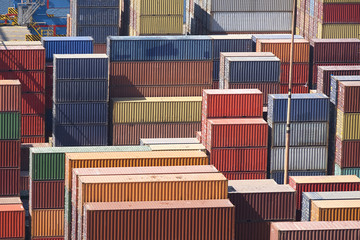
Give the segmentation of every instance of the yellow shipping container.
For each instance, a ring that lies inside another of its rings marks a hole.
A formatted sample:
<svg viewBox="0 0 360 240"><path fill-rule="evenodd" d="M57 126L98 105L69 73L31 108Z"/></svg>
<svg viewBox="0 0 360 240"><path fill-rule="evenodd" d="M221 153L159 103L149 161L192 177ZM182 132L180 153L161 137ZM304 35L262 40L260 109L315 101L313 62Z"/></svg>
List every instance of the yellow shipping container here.
<svg viewBox="0 0 360 240"><path fill-rule="evenodd" d="M195 151L205 151L206 149L204 145L202 144L165 144L163 145L149 145L150 149L153 151Z"/></svg>
<svg viewBox="0 0 360 240"><path fill-rule="evenodd" d="M136 0L137 13L139 16L143 16L164 15L166 16L171 15L178 15L182 17L183 17L184 3L182 0L155 0L157 1L151 0Z"/></svg>
<svg viewBox="0 0 360 240"><path fill-rule="evenodd" d="M323 200L321 201L312 201L311 212L311 221L356 221L360 220L360 200Z"/></svg>
<svg viewBox="0 0 360 240"><path fill-rule="evenodd" d="M139 20L139 24L137 25L137 29L141 36L142 35L182 35L184 30L183 27L183 16L181 15L174 15L172 16L141 16Z"/></svg>
<svg viewBox="0 0 360 240"><path fill-rule="evenodd" d="M202 97L147 97L145 98L122 98L112 99L113 123L165 123L173 122L171 123L186 122L201 122L201 111Z"/></svg>
<svg viewBox="0 0 360 240"><path fill-rule="evenodd" d="M360 24L324 24L318 23L318 25L317 38L322 39L335 38L333 39L342 38L360 38Z"/></svg>
<svg viewBox="0 0 360 240"><path fill-rule="evenodd" d="M207 156L204 152L198 151L156 151L152 152L116 152L94 153L65 153L65 184L70 190L72 184L71 179L72 173L72 169L77 168L93 168L116 167L124 167L169 166L198 165L208 165L209 161Z"/></svg>
<svg viewBox="0 0 360 240"><path fill-rule="evenodd" d="M64 210L62 209L34 209L36 210L32 210L31 221L31 236L34 237L63 237L64 235Z"/></svg>
<svg viewBox="0 0 360 240"><path fill-rule="evenodd" d="M337 110L337 120L336 133L337 135L342 141L347 140L360 140L360 113L345 113L338 109Z"/></svg>

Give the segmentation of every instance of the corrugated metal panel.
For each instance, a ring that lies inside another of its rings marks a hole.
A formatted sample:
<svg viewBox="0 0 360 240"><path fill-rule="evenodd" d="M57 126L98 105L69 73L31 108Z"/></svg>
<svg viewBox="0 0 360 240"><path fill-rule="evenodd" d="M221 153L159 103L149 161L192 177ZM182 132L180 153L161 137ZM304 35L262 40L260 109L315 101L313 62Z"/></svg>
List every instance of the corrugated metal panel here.
<svg viewBox="0 0 360 240"><path fill-rule="evenodd" d="M5 72L0 72L0 80L7 79L18 79L21 83L21 88L22 92L44 92L45 86L45 75L43 71L9 71Z"/></svg>
<svg viewBox="0 0 360 240"><path fill-rule="evenodd" d="M293 94L291 104L291 114L290 118L292 122L304 122L329 121L329 99L326 95L322 94ZM286 122L287 95L283 94L269 94L268 113L268 123L271 128L272 123L279 122Z"/></svg>
<svg viewBox="0 0 360 240"><path fill-rule="evenodd" d="M360 5L359 3L355 4L338 4L334 3L336 4L323 4L322 9L322 17L321 22L324 23L360 23L360 17L358 13L360 12Z"/></svg>
<svg viewBox="0 0 360 240"><path fill-rule="evenodd" d="M252 42L251 35L242 35L238 34L240 35L217 35L209 36L212 38L213 46L213 59L220 59L220 53L227 52L252 52Z"/></svg>
<svg viewBox="0 0 360 240"><path fill-rule="evenodd" d="M140 85L138 86L158 85L171 86L169 85L202 84L211 84L212 62L210 61L165 61L148 61L144 62L112 62L110 65L110 82L111 86L128 85Z"/></svg>
<svg viewBox="0 0 360 240"><path fill-rule="evenodd" d="M337 112L336 131L336 135L342 140L360 140L360 113L344 113L340 110L338 108Z"/></svg>
<svg viewBox="0 0 360 240"><path fill-rule="evenodd" d="M29 172L27 171L21 171L20 174L20 195L23 196L29 196L29 191L30 187L29 182L30 178L29 180Z"/></svg>
<svg viewBox="0 0 360 240"><path fill-rule="evenodd" d="M7 46L9 47L0 46L0 70L6 71L13 70L45 70L45 49L41 46Z"/></svg>
<svg viewBox="0 0 360 240"><path fill-rule="evenodd" d="M55 125L53 129L53 142L54 146L58 147L65 146L106 146L108 143L108 125L95 124L91 125L80 125Z"/></svg>
<svg viewBox="0 0 360 240"><path fill-rule="evenodd" d="M17 196L19 195L20 175L20 169L18 168L0 168L0 195L3 196Z"/></svg>
<svg viewBox="0 0 360 240"><path fill-rule="evenodd" d="M290 171L288 172L288 176L323 176L327 175L327 171L325 170L323 171ZM274 171L270 173L270 178L274 179L278 184L283 184L284 182L284 172L282 171Z"/></svg>
<svg viewBox="0 0 360 240"><path fill-rule="evenodd" d="M22 204L22 202L20 198L21 197L1 197L0 200L0 205L7 205L11 204L9 205L16 204Z"/></svg>
<svg viewBox="0 0 360 240"><path fill-rule="evenodd" d="M360 33L360 24L322 24L318 23L318 32L317 37L326 39L333 38L331 39L350 38L358 38L358 37Z"/></svg>
<svg viewBox="0 0 360 240"><path fill-rule="evenodd" d="M7 140L0 140L0 159L1 159L0 163L0 167L20 167L20 144L21 144L19 140L15 140L11 141Z"/></svg>
<svg viewBox="0 0 360 240"><path fill-rule="evenodd" d="M141 139L140 140L140 145L153 145L151 146L158 145L162 145L169 144L173 145L178 144L199 144L199 140L195 138L143 138Z"/></svg>
<svg viewBox="0 0 360 240"><path fill-rule="evenodd" d="M337 164L335 164L334 175L355 175L359 177L360 177L360 167L354 168L342 168Z"/></svg>
<svg viewBox="0 0 360 240"><path fill-rule="evenodd" d="M0 111L3 112L11 112L15 111L17 112L21 111L21 83L17 80L4 80L0 81Z"/></svg>
<svg viewBox="0 0 360 240"><path fill-rule="evenodd" d="M83 26L105 26L110 25L115 26L119 25L120 21L119 17L120 13L119 8L103 8L105 7L97 8L87 8L78 7L77 10L77 24ZM112 16L110 17L103 17L105 16Z"/></svg>
<svg viewBox="0 0 360 240"><path fill-rule="evenodd" d="M45 137L46 136L22 136L21 138L21 142L24 143L44 143L46 142Z"/></svg>
<svg viewBox="0 0 360 240"><path fill-rule="evenodd" d="M108 37L108 48L107 53L110 58L110 61L143 61L154 60L158 61L165 60L212 60L211 41L210 37L204 36L181 36L163 37L159 36L153 37L138 36L136 37Z"/></svg>
<svg viewBox="0 0 360 240"><path fill-rule="evenodd" d="M167 98L127 98L112 99L112 123L151 123L182 122L201 122L201 97L169 97Z"/></svg>
<svg viewBox="0 0 360 240"><path fill-rule="evenodd" d="M64 234L64 210L56 209L48 209L46 210L34 210L32 211L31 226L31 236L34 237L50 237L63 236Z"/></svg>
<svg viewBox="0 0 360 240"><path fill-rule="evenodd" d="M75 0L73 4L79 7L114 7L118 7L120 4L120 2L116 0L103 0L100 2L97 0Z"/></svg>
<svg viewBox="0 0 360 240"><path fill-rule="evenodd" d="M346 113L356 113L360 112L360 75L356 76L352 76L355 78L358 78L358 81L346 82L339 82L338 100L338 104L337 105L340 110Z"/></svg>
<svg viewBox="0 0 360 240"><path fill-rule="evenodd" d="M271 222L267 221L261 221L259 222L235 222L235 239L259 240L269 240L270 230L270 226Z"/></svg>
<svg viewBox="0 0 360 240"><path fill-rule="evenodd" d="M329 122L296 122L291 124L290 129L291 132L290 137L290 146L324 146L328 145L329 127ZM276 147L285 146L286 123L273 123L271 130L271 146Z"/></svg>
<svg viewBox="0 0 360 240"><path fill-rule="evenodd" d="M222 172L223 175L229 180L239 180L256 179L266 179L267 177L267 172Z"/></svg>
<svg viewBox="0 0 360 240"><path fill-rule="evenodd" d="M159 15L163 16L170 15L181 15L181 17L184 13L184 5L183 1L180 0L172 1L163 0L154 2L146 0L140 0L138 3L138 9L137 14L142 15Z"/></svg>
<svg viewBox="0 0 360 240"><path fill-rule="evenodd" d="M173 144L175 145L170 144L167 144L163 145L149 145L152 151L186 151L190 150L197 151L206 151L206 148L201 144Z"/></svg>
<svg viewBox="0 0 360 240"><path fill-rule="evenodd" d="M336 146L335 161L339 166L344 168L353 167L360 167L359 160L358 156L360 156L360 141L342 141L337 136L336 141Z"/></svg>
<svg viewBox="0 0 360 240"><path fill-rule="evenodd" d="M99 54L106 54L106 44L94 44L94 53Z"/></svg>
<svg viewBox="0 0 360 240"><path fill-rule="evenodd" d="M57 81L56 86L54 92L54 99L56 103L67 102L93 102L108 101L109 97L108 96L108 80L89 80L91 81L83 80L70 80L68 81Z"/></svg>
<svg viewBox="0 0 360 240"><path fill-rule="evenodd" d="M30 200L29 205L31 210L38 209L64 209L64 181L31 181L30 190Z"/></svg>
<svg viewBox="0 0 360 240"><path fill-rule="evenodd" d="M111 137L113 145L138 145L141 138L189 138L195 136L195 132L201 130L201 122L198 123L157 123L135 124L118 124L112 125L110 131L112 135Z"/></svg>
<svg viewBox="0 0 360 240"><path fill-rule="evenodd" d="M101 80L108 79L108 57L104 54L91 54L93 55L85 54L78 54L74 55L68 54L54 54L54 73L55 81L60 80L72 80L77 79L81 80L90 79L88 80L95 79Z"/></svg>
<svg viewBox="0 0 360 240"><path fill-rule="evenodd" d="M93 41L92 37L42 37L41 41L46 51L46 61L51 61L52 63L53 58L53 54L92 54L93 52ZM99 18L102 19L109 19L107 18Z"/></svg>
<svg viewBox="0 0 360 240"><path fill-rule="evenodd" d="M318 201L314 200L316 201L312 201L311 208L311 221L344 221L359 220L360 204L360 200L328 200Z"/></svg>
<svg viewBox="0 0 360 240"><path fill-rule="evenodd" d="M140 35L179 35L183 34L183 17L184 16L181 15L177 16L140 16L140 22L136 23L138 24L138 30Z"/></svg>
<svg viewBox="0 0 360 240"><path fill-rule="evenodd" d="M330 102L332 102L336 106L338 105L339 91L339 83L343 81L360 81L360 77L359 75L349 76L344 76L340 75L340 76L339 76L334 75L330 76Z"/></svg>
<svg viewBox="0 0 360 240"><path fill-rule="evenodd" d="M234 239L234 226L235 222L234 213L234 206L227 200L195 201L167 202L126 203L96 204L87 204L84 210L85 219L84 224L83 239L129 239L133 238L140 239L163 239L182 238L189 239L194 238L209 239L213 240L218 239ZM105 223L112 222L104 229L100 223ZM125 223L131 224L131 230L128 231ZM216 234L212 233L209 229L216 229ZM166 232L162 231L162 227L168 229ZM163 219L169 219L164 224Z"/></svg>
<svg viewBox="0 0 360 240"><path fill-rule="evenodd" d="M292 92L293 94L302 93L309 93L309 86L306 84L301 84L295 85L294 83L292 86ZM288 84L280 84L280 94L288 94Z"/></svg>
<svg viewBox="0 0 360 240"><path fill-rule="evenodd" d="M108 103L103 103L57 103L53 105L53 121L55 125L62 124L106 124L108 121Z"/></svg>
<svg viewBox="0 0 360 240"><path fill-rule="evenodd" d="M355 199L360 199L360 192L358 191L350 191L346 192L304 192L302 195L302 221L310 221L311 211L311 205L312 201L317 200L315 201L324 200L334 200Z"/></svg>
<svg viewBox="0 0 360 240"><path fill-rule="evenodd" d="M45 94L41 93L24 93L22 94L21 95L21 99L22 105L21 110L22 114L39 114L44 115L45 113Z"/></svg>
<svg viewBox="0 0 360 240"><path fill-rule="evenodd" d="M22 205L23 204L10 204L8 205L0 205L0 219L1 223L0 238L10 239L13 238L25 238L25 211Z"/></svg>
<svg viewBox="0 0 360 240"><path fill-rule="evenodd" d="M77 26L77 36L92 36L94 39L94 43L99 44L105 44L107 40L107 36L115 36L119 35L119 27L117 26Z"/></svg>
<svg viewBox="0 0 360 240"><path fill-rule="evenodd" d="M29 171L30 148L35 147L50 147L50 143L32 143L28 144L21 144L21 171Z"/></svg>
<svg viewBox="0 0 360 240"><path fill-rule="evenodd" d="M292 83L295 84L308 84L309 80L309 71L310 71L308 63L294 63L293 66L293 74ZM281 70L280 83L284 84L288 84L289 80L289 78L290 64L285 63L281 63Z"/></svg>
<svg viewBox="0 0 360 240"><path fill-rule="evenodd" d="M21 114L18 112L0 112L0 130L1 128L0 135L0 139L5 140L15 140L20 139L20 130Z"/></svg>
<svg viewBox="0 0 360 240"><path fill-rule="evenodd" d="M312 76L310 76L310 77L312 81L312 86L317 87L317 79L318 69L319 67L330 66L339 66L346 67L346 66L350 67L358 64L356 63L313 63L312 72Z"/></svg>
<svg viewBox="0 0 360 240"><path fill-rule="evenodd" d="M212 1L211 7L211 11L216 12L272 12L288 12L292 11L292 2L288 0L279 0L271 2L265 0L256 2L256 3L251 0L247 0L242 2L241 4L237 1L231 0L233 1L227 1L225 5L223 1L218 0L216 1Z"/></svg>
<svg viewBox="0 0 360 240"><path fill-rule="evenodd" d="M45 120L44 116L40 115L22 115L21 118L21 136L44 136L45 132Z"/></svg>
<svg viewBox="0 0 360 240"><path fill-rule="evenodd" d="M291 12L212 12L210 17L209 30L211 32L221 33L226 32L291 32Z"/></svg>

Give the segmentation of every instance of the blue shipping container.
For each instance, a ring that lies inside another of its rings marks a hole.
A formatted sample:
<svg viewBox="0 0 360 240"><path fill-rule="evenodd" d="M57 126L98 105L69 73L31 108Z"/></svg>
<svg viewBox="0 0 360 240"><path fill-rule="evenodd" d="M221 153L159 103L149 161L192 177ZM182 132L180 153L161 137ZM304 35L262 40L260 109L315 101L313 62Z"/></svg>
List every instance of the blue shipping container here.
<svg viewBox="0 0 360 240"><path fill-rule="evenodd" d="M108 25L119 26L119 8L78 8L77 15L77 25L90 26L104 26Z"/></svg>
<svg viewBox="0 0 360 240"><path fill-rule="evenodd" d="M327 172L325 171L289 171L288 174L288 176L322 176L326 175ZM279 171L275 172L271 172L270 174L270 178L275 180L278 184L283 184L284 182L284 172L282 171Z"/></svg>
<svg viewBox="0 0 360 240"><path fill-rule="evenodd" d="M77 25L77 33L76 31L77 36L91 36L93 37L96 44L105 44L108 36L118 36L119 34L119 26L83 26L79 25L78 27Z"/></svg>
<svg viewBox="0 0 360 240"><path fill-rule="evenodd" d="M213 59L215 60L219 60L220 58L220 52L252 52L252 44L253 42L251 38L251 35L239 35L235 36L229 35L215 35L213 36L209 36L212 38L213 46Z"/></svg>
<svg viewBox="0 0 360 240"><path fill-rule="evenodd" d="M53 105L53 119L54 125L63 124L108 124L108 102L103 103L62 103Z"/></svg>
<svg viewBox="0 0 360 240"><path fill-rule="evenodd" d="M102 1L96 0L73 0L73 3L71 3L75 6L92 7L119 7L120 5L120 1L118 0L100 0Z"/></svg>
<svg viewBox="0 0 360 240"><path fill-rule="evenodd" d="M337 164L335 164L334 175L355 175L359 177L360 179L360 167L358 168L342 168Z"/></svg>
<svg viewBox="0 0 360 240"><path fill-rule="evenodd" d="M51 62L53 61L53 55L56 54L92 54L93 52L93 47L94 41L92 37L42 37L41 41L45 49L46 53L46 61Z"/></svg>
<svg viewBox="0 0 360 240"><path fill-rule="evenodd" d="M332 74L331 78L330 87L330 102L334 104L337 106L338 95L338 91L339 81L360 81L360 75L348 76L333 76Z"/></svg>
<svg viewBox="0 0 360 240"><path fill-rule="evenodd" d="M110 61L149 61L154 60L159 61L174 60L172 61L181 60L212 60L212 45L211 38L207 36L169 36L171 37L163 36L138 36L136 37L108 37L107 42L107 55L110 57Z"/></svg>
<svg viewBox="0 0 360 240"><path fill-rule="evenodd" d="M290 117L292 122L325 122L329 121L329 98L324 94L315 93L317 94L293 94L291 101L291 108ZM271 128L273 123L278 122L286 122L287 114L287 110L288 94L270 94L268 98L268 123Z"/></svg>

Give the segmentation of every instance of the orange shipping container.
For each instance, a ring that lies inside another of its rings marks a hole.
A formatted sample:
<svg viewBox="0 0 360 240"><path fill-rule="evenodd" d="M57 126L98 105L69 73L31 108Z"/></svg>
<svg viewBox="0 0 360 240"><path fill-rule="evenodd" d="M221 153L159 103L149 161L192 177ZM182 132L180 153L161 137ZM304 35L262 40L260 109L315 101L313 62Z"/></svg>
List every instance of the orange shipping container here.
<svg viewBox="0 0 360 240"><path fill-rule="evenodd" d="M360 200L325 200L327 201L321 200L323 201L312 201L311 212L311 221L356 221L360 220Z"/></svg>
<svg viewBox="0 0 360 240"><path fill-rule="evenodd" d="M25 238L25 211L22 205L23 204L18 204L13 203L9 204L0 204L0 237L1 239L6 238L4 239L17 238ZM14 202L17 201L13 198L9 198L8 202ZM0 199L0 203L4 201ZM6 201L8 200L3 200Z"/></svg>
<svg viewBox="0 0 360 240"><path fill-rule="evenodd" d="M49 209L45 210L34 210L32 211L31 220L31 236L34 237L59 237L64 236L64 210L56 209Z"/></svg>

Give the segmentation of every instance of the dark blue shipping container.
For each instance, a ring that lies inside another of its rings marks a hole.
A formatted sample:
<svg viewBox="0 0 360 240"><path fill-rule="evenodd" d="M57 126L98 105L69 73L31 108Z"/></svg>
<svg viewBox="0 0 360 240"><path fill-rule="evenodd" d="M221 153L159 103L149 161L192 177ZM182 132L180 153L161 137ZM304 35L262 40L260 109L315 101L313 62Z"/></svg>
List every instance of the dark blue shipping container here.
<svg viewBox="0 0 360 240"><path fill-rule="evenodd" d="M56 54L92 54L93 52L93 47L94 41L92 37L42 37L41 41L45 49L46 53L46 61L51 62L53 61L53 55Z"/></svg>
<svg viewBox="0 0 360 240"><path fill-rule="evenodd" d="M53 125L64 124L107 124L108 120L108 102L102 103L61 103L53 105Z"/></svg>
<svg viewBox="0 0 360 240"><path fill-rule="evenodd" d="M327 172L325 171L289 171L288 174L288 176L323 176L327 174ZM283 184L284 182L284 172L282 171L279 171L275 172L271 172L270 174L270 178L275 180L278 184Z"/></svg>
<svg viewBox="0 0 360 240"><path fill-rule="evenodd" d="M213 45L213 59L215 60L219 60L220 58L220 52L252 52L252 46L253 42L251 38L251 35L239 35L235 36L229 35L214 35L209 37L213 38L212 39Z"/></svg>
<svg viewBox="0 0 360 240"><path fill-rule="evenodd" d="M332 74L331 78L330 89L330 102L336 105L337 107L338 93L338 89L339 81L360 81L360 77L359 75L349 76L333 76Z"/></svg>
<svg viewBox="0 0 360 240"><path fill-rule="evenodd" d="M264 82L279 83L280 81L280 60L276 57L227 57L225 60L225 79L230 83L266 83Z"/></svg>
<svg viewBox="0 0 360 240"><path fill-rule="evenodd" d="M68 102L103 102L109 100L108 91L108 80L57 80L54 90L54 94L53 99L55 103Z"/></svg>
<svg viewBox="0 0 360 240"><path fill-rule="evenodd" d="M78 8L77 15L77 25L88 26L104 26L108 25L119 26L119 8Z"/></svg>
<svg viewBox="0 0 360 240"><path fill-rule="evenodd" d="M218 60L214 60L213 63L213 80L217 80L218 82L219 78L220 62Z"/></svg>
<svg viewBox="0 0 360 240"><path fill-rule="evenodd" d="M119 26L84 26L78 25L77 28L77 36L91 36L93 37L96 44L106 44L106 40L108 36L118 36L119 34Z"/></svg>
<svg viewBox="0 0 360 240"><path fill-rule="evenodd" d="M164 61L168 60L172 61L191 60L212 60L212 45L211 38L207 36L137 36L135 37L108 37L107 42L107 54L110 58L110 61Z"/></svg>
<svg viewBox="0 0 360 240"><path fill-rule="evenodd" d="M108 125L56 125L53 131L53 143L55 147L68 146L106 146L108 141Z"/></svg>
<svg viewBox="0 0 360 240"><path fill-rule="evenodd" d="M94 7L119 7L120 5L120 1L118 0L71 0L74 2L72 4L75 6Z"/></svg>
<svg viewBox="0 0 360 240"><path fill-rule="evenodd" d="M104 54L77 54L72 55L68 54L64 55L56 55L55 53L54 58L54 86L57 80L71 80L78 79L82 80L89 79L87 80L96 79L101 80L108 79L108 57Z"/></svg>
<svg viewBox="0 0 360 240"><path fill-rule="evenodd" d="M252 34L253 48L254 53L256 50L256 41L259 39L291 39L291 34L254 34L253 36ZM299 35L295 35L294 38L295 39L304 39L303 37Z"/></svg>
<svg viewBox="0 0 360 240"><path fill-rule="evenodd" d="M291 101L291 108L290 117L292 122L325 122L329 121L329 108L330 104L329 99L325 94L317 94L293 94ZM286 122L287 114L287 110L288 94L270 94L268 98L268 123L271 128L273 123L278 122Z"/></svg>

